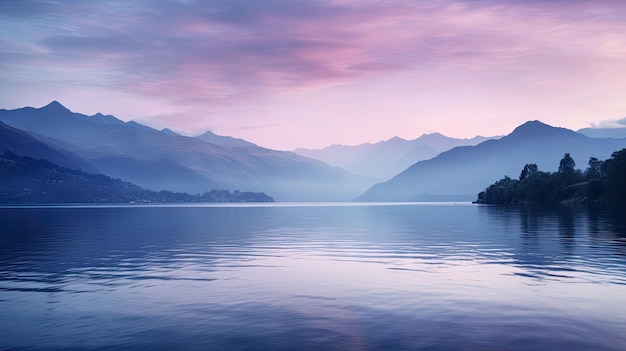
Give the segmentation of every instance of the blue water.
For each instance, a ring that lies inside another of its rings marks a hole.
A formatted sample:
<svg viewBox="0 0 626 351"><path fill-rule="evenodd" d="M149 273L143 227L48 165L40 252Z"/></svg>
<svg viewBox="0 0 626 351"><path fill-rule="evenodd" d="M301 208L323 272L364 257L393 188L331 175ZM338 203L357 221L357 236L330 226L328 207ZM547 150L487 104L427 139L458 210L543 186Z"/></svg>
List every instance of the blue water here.
<svg viewBox="0 0 626 351"><path fill-rule="evenodd" d="M502 350L626 350L626 213L615 210L564 209L547 211L514 209L463 204L272 204L268 205L200 206L125 206L0 208L0 350Z"/></svg>

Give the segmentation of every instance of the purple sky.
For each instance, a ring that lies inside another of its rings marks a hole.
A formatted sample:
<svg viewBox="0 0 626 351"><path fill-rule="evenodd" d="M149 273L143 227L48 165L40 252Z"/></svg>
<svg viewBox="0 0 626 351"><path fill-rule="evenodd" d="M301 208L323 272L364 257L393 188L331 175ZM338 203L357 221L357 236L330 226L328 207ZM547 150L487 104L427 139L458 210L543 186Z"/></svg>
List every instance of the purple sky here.
<svg viewBox="0 0 626 351"><path fill-rule="evenodd" d="M75 112L112 114L123 120L134 120L158 128L167 127L192 136L208 129L218 134L243 138L267 147L279 149L374 142L396 136L411 139L435 130L454 137L505 134L524 121L535 119L570 129L626 123L626 5L626 1L532 0L464 0L395 1L375 0L179 0L114 1L100 0L0 0L0 108L40 107L56 99Z"/></svg>

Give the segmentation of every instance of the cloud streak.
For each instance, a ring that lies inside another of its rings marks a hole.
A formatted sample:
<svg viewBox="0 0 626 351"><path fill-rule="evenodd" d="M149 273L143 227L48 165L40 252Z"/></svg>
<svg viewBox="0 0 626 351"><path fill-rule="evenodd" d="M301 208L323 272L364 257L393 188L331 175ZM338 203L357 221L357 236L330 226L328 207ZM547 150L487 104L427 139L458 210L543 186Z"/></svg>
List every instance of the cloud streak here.
<svg viewBox="0 0 626 351"><path fill-rule="evenodd" d="M365 80L406 72L438 72L442 77L464 75L493 77L549 91L578 81L574 75L591 78L615 73L615 67L626 57L626 3L619 1L409 1L291 0L145 1L45 1L0 2L0 59L1 77L8 81L23 81L38 68L46 68L45 79L49 81L75 79L89 85L162 100L182 108L210 108L245 103L251 99L316 90L335 86L356 85Z"/></svg>

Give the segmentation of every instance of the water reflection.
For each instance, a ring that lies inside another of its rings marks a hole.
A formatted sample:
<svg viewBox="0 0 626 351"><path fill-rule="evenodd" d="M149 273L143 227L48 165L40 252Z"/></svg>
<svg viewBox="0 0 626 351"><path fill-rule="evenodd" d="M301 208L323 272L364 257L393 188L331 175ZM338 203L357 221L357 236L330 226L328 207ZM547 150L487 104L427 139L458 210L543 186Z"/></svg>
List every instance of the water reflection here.
<svg viewBox="0 0 626 351"><path fill-rule="evenodd" d="M40 208L0 209L0 306L6 321L0 329L0 348L155 349L183 349L284 350L297 349L552 350L621 350L626 342L620 327L626 323L626 263L624 259L624 221L610 211L573 208L550 210L463 205L418 205L394 206L314 206L212 207Z"/></svg>
<svg viewBox="0 0 626 351"><path fill-rule="evenodd" d="M621 284L625 282L623 274L614 275L616 266L621 271L626 263L626 247L624 219L621 210L613 208L589 208L585 206L566 206L557 208L481 206L480 210L487 213L490 218L509 227L518 222L521 240L514 253L516 265L524 269L523 274L540 280L551 279L568 279L568 281L584 280L597 281L603 280L614 283Z"/></svg>
<svg viewBox="0 0 626 351"><path fill-rule="evenodd" d="M535 238L552 231L556 222L563 249L562 253L565 254L574 248L577 235L581 234L588 235L594 238L609 240L615 245L623 247L626 243L626 209L622 207L581 206L565 206L553 208L531 207L479 206L480 210L487 213L491 217L510 225L519 219L519 227L523 237L528 239Z"/></svg>

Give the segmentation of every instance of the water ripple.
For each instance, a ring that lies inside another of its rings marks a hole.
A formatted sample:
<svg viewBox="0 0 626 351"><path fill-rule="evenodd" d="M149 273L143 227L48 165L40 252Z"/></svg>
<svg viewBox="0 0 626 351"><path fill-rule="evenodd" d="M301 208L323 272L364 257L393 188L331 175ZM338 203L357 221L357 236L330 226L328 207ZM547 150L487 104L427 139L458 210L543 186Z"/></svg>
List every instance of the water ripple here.
<svg viewBox="0 0 626 351"><path fill-rule="evenodd" d="M405 205L401 206L332 206L230 207L1 209L0 223L15 222L10 228L22 228L17 232L0 231L0 305L5 321L0 329L0 349L233 349L310 349L551 350L622 350L626 342L622 328L626 323L626 235L619 219L591 212L530 214L519 211L465 206Z"/></svg>

